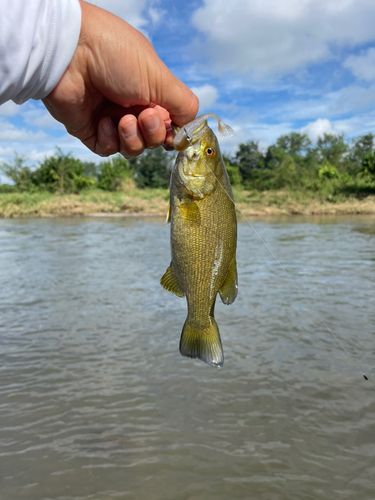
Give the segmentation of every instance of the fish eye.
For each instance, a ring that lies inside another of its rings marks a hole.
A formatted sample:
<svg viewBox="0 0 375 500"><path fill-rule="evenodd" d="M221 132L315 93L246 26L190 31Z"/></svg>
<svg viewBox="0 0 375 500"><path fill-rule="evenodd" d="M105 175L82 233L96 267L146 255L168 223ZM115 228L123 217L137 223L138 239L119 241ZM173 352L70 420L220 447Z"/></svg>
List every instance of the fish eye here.
<svg viewBox="0 0 375 500"><path fill-rule="evenodd" d="M206 152L207 155L211 157L213 157L215 153L214 149L210 147L207 147L205 152Z"/></svg>

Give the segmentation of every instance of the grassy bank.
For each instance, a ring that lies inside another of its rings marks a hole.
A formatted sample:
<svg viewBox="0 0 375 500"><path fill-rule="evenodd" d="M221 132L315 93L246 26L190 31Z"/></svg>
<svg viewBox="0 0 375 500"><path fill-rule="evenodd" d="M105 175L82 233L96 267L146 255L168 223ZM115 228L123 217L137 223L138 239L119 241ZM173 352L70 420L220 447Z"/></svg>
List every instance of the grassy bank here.
<svg viewBox="0 0 375 500"><path fill-rule="evenodd" d="M83 216L103 214L144 215L165 215L167 210L169 194L168 189L136 189L130 180L124 192L108 192L97 189L85 190L78 194L55 195L48 192L30 193L8 193L0 194L0 218L6 218L68 216ZM329 200L317 193L285 190L275 191L251 191L235 188L234 195L239 209L247 215L330 214L375 214L375 195L340 197Z"/></svg>

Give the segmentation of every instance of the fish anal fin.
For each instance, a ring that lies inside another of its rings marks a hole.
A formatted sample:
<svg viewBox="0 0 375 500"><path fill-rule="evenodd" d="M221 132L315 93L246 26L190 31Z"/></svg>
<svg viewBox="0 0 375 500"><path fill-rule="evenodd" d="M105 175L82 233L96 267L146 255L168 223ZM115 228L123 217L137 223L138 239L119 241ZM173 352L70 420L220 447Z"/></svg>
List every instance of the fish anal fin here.
<svg viewBox="0 0 375 500"><path fill-rule="evenodd" d="M160 283L163 288L173 293L177 296L181 298L184 297L185 294L182 288L174 271L171 262L170 266L169 266L161 279Z"/></svg>
<svg viewBox="0 0 375 500"><path fill-rule="evenodd" d="M228 273L224 283L220 289L219 292L222 302L227 305L233 303L237 296L238 290L238 280L237 273L236 260L235 257L232 261L228 271Z"/></svg>
<svg viewBox="0 0 375 500"><path fill-rule="evenodd" d="M197 358L210 365L217 367L221 367L224 362L224 358L220 336L217 324L214 318L210 315L209 320L209 324L203 328L199 328L187 319L183 328L180 343L180 352L183 356L191 358Z"/></svg>

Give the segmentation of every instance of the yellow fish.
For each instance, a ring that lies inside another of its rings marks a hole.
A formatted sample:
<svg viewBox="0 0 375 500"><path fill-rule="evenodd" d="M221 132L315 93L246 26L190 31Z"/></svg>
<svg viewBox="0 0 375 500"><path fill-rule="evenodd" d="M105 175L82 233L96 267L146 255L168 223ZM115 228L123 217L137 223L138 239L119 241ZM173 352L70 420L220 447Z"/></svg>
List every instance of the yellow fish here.
<svg viewBox="0 0 375 500"><path fill-rule="evenodd" d="M222 159L217 138L207 124L207 117L213 117L218 120L220 132L226 135L231 134L231 129L214 114L204 114L177 131L174 140L174 148L179 151L171 178L170 195L170 205L167 218L171 223L171 247L172 261L161 280L161 286L180 297L187 297L188 313L182 332L180 343L180 352L183 356L200 359L208 364L219 367L223 365L224 358L219 331L214 316L214 308L218 292L224 304L231 304L237 296L237 279L236 256L237 226L236 214L230 182Z"/></svg>

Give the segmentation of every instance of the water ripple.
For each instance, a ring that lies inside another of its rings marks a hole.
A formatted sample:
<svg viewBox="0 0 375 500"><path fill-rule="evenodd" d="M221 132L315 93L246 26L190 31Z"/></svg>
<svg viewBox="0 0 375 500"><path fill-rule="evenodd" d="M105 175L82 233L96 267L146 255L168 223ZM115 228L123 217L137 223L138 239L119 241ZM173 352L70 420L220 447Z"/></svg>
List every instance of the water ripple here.
<svg viewBox="0 0 375 500"><path fill-rule="evenodd" d="M0 221L0 497L9 500L72 500L121 498L155 500L237 500L371 499L375 497L375 395L358 375L355 362L375 378L374 349L375 320L373 219L359 218L349 220L337 219L319 225L314 218L257 220L254 225L305 293L301 296L247 225L239 224L239 297L230 308L217 304L217 316L226 356L225 368L217 370L179 356L178 345L187 305L161 289L158 282L169 262L169 230L161 221L131 220L58 220ZM321 322L323 317L352 356L350 361Z"/></svg>

